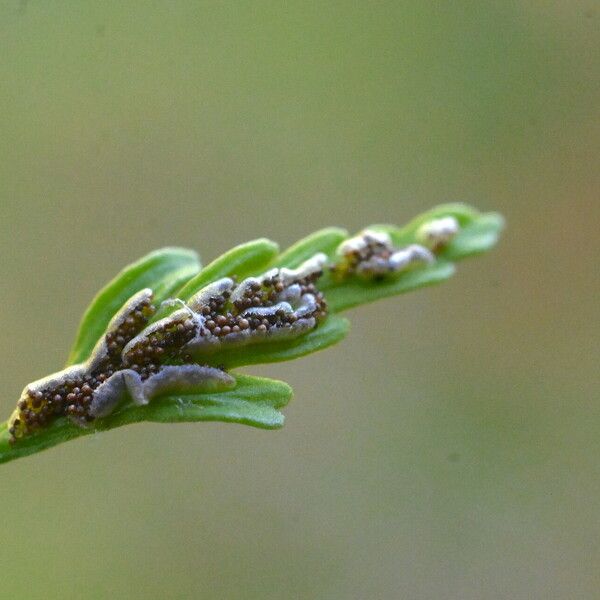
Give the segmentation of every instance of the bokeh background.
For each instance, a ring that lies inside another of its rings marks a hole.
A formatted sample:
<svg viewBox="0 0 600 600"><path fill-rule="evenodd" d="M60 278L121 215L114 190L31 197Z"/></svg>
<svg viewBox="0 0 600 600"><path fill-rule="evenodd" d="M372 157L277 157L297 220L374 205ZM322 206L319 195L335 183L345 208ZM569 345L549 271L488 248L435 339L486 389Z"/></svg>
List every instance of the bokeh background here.
<svg viewBox="0 0 600 600"><path fill-rule="evenodd" d="M237 243L265 235L285 246L323 225L336 224L355 230L373 221L401 223L439 202L461 200L504 214L509 224L499 248L489 255L460 265L458 275L446 284L352 311L353 330L344 344L299 361L249 370L289 381L296 390L283 431L267 432L229 424L138 425L74 442L0 467L0 598L263 599L595 599L600 597L600 413L598 365L598 287L600 7L591 0L312 2L156 2L0 0L0 349L1 413L8 416L24 384L62 366L81 313L97 289L126 263L163 244L197 247L206 262Z"/></svg>

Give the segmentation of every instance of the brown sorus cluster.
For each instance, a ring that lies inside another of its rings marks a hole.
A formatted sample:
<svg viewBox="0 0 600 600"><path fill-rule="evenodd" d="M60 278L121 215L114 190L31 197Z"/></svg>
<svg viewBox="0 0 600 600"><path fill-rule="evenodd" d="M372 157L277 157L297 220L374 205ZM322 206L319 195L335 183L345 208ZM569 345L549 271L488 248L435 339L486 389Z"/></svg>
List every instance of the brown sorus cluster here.
<svg viewBox="0 0 600 600"><path fill-rule="evenodd" d="M111 364L117 366L121 365L121 355L125 345L143 330L146 326L150 317L155 313L155 308L149 299L145 298L130 312L114 330L107 332L105 339L107 349Z"/></svg>
<svg viewBox="0 0 600 600"><path fill-rule="evenodd" d="M231 302L231 291L227 290L210 298L197 311L204 319L204 327L200 327L190 308L178 310L170 316L155 324L127 349L123 358L124 366L138 371L143 379L157 370L159 365L167 361L187 363L193 359L186 354L185 347L195 336L211 335L219 338L247 330L265 332L274 328L290 327L298 318L293 314L286 314L283 310L264 316L243 316L244 311L252 307L269 308L277 303L277 296L286 288L277 275L261 283L257 281L251 284L241 298ZM312 316L318 319L326 317L327 305L322 293L317 290L314 283L323 272L318 272L296 282L300 286L301 294L309 293L314 295L318 307Z"/></svg>
<svg viewBox="0 0 600 600"><path fill-rule="evenodd" d="M294 314L287 314L282 310L262 317L256 316L243 317L239 314L252 307L271 307L278 303L277 295L284 291L285 287L281 279L277 274L269 279L264 281L262 285L257 282L252 284L241 298L232 303L232 309L226 313L224 321L222 317L218 317L213 321L207 321L206 326L215 335L220 336L246 329L262 331L267 331L273 328L289 327L299 318ZM318 320L327 317L327 303L322 292L316 288L315 283L322 275L322 271L318 271L294 283L300 285L301 295L312 294L315 298L317 306L315 312L311 316Z"/></svg>
<svg viewBox="0 0 600 600"><path fill-rule="evenodd" d="M387 261L392 256L394 249L385 236L374 232L365 231L363 235L347 242L342 248L342 256L340 262L334 264L329 268L335 279L342 279L349 275L356 274L359 265L376 259Z"/></svg>
<svg viewBox="0 0 600 600"><path fill-rule="evenodd" d="M123 357L123 366L139 372L143 380L158 371L160 365L166 361L180 358L181 348L195 336L196 325L191 312L182 311L176 315L158 322L151 331L132 347L127 349Z"/></svg>
<svg viewBox="0 0 600 600"><path fill-rule="evenodd" d="M144 298L135 306L130 308L127 314L123 315L116 327L104 336L107 352L98 365L90 372L83 367L74 367L61 379L34 389L28 389L17 405L17 414L9 429L9 441L13 443L19 438L45 425L53 418L64 415L72 417L83 423L94 420L89 413L93 391L116 371L122 368L120 354L125 344L145 328L154 309L150 298Z"/></svg>

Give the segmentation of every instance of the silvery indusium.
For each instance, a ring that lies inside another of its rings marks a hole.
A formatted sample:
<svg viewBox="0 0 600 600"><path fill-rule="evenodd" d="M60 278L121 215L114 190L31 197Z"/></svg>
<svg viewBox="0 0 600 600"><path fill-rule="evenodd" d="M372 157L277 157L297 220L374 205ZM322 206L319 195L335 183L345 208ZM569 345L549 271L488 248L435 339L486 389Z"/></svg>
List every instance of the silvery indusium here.
<svg viewBox="0 0 600 600"><path fill-rule="evenodd" d="M81 359L59 372L26 385L16 407L1 434L6 437L11 448L69 421L84 430L101 429L105 419L120 411L144 407L160 398L202 398L230 392L222 398L234 397L238 379L229 372L231 366L288 359L320 349L340 340L344 333L327 337L339 311L365 302L443 280L452 274L454 260L485 251L495 244L503 219L494 213L482 214L462 204L439 206L401 229L390 226L370 226L351 238L344 230L329 228L308 237L279 255L277 245L264 239L241 246L201 270L197 264L189 268L165 259L170 249L156 253L132 266L100 292L84 318L72 355ZM104 330L91 348L89 332L100 326ZM134 271L139 277L131 282Z"/></svg>

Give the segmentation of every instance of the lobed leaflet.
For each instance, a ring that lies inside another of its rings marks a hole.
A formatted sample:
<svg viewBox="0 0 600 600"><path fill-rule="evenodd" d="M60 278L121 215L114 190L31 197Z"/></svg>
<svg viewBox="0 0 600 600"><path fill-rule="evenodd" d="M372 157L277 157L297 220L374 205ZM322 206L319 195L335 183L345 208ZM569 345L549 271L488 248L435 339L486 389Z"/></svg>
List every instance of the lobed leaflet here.
<svg viewBox="0 0 600 600"><path fill-rule="evenodd" d="M366 229L355 236L341 241L332 253L316 252L294 269L281 266L270 269L258 276L245 277L238 282L234 276L222 277L207 283L185 300L176 297L155 303L153 289L144 288L136 292L113 317L88 359L26 386L8 423L9 440L12 444L50 425L56 418L65 416L80 427L91 427L96 420L105 418L127 402L142 406L163 395L204 391L216 392L234 389L237 380L214 358L243 347L299 339L319 330L330 312L326 296L330 287L354 281L378 283L399 280L407 273L433 265L444 250L461 230L459 220L450 213L421 222L408 244L395 244L390 233L376 229ZM329 283L323 287L319 285L324 275Z"/></svg>

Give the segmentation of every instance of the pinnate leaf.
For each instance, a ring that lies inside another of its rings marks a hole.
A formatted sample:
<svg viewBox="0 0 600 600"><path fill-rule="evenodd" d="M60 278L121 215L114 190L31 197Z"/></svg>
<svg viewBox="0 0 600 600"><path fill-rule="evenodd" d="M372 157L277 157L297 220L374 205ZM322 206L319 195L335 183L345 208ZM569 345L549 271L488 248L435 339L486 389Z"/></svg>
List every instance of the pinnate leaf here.
<svg viewBox="0 0 600 600"><path fill-rule="evenodd" d="M456 261L489 250L496 244L505 221L496 213L481 213L469 206L457 203L439 206L421 215L403 227L388 225L374 225L368 228L388 232L397 248L418 242L417 233L422 224L451 215L461 225L458 234L437 255L435 263L387 278L367 280L352 276L337 280L326 270L318 285L328 301L329 315L315 329L297 338L284 340L267 338L260 343L218 351L206 356L206 363L231 369L245 365L291 360L333 345L345 337L349 328L348 321L336 314L355 306L441 282L454 274ZM98 293L84 314L69 359L69 365L85 361L99 338L103 335L111 318L133 294L146 287L153 288L157 303L170 298L188 299L205 286L223 277L243 278L260 274L272 267L294 268L320 251L335 261L337 247L350 236L344 229L330 227L318 231L297 242L280 254L276 243L263 238L237 246L201 269L197 253L181 248L164 248L151 253L124 269ZM144 421L165 423L172 422L213 421L234 422L267 429L282 427L284 418L279 411L290 399L292 390L285 382L237 374L235 388L208 392L198 389L196 393L162 396L142 407L127 403L107 418L96 420L91 428L81 428L62 417L10 446L6 422L0 426L0 463L28 455L68 440L128 424ZM155 320L169 314L174 308L165 304L155 315Z"/></svg>

